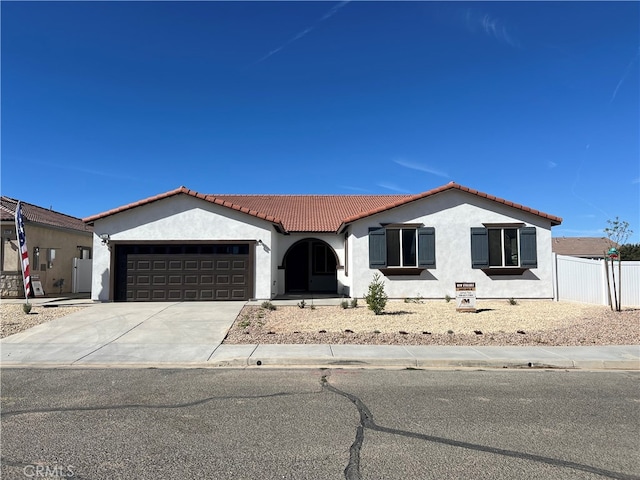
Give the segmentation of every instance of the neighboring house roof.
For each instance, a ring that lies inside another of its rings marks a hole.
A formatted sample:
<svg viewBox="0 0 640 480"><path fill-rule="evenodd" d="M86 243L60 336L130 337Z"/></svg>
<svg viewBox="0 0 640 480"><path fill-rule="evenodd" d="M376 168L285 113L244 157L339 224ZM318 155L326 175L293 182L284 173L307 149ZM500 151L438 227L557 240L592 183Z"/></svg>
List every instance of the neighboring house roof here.
<svg viewBox="0 0 640 480"><path fill-rule="evenodd" d="M617 248L620 246L605 237L558 237L552 239L552 250L555 254L589 258L603 258L608 250L613 246Z"/></svg>
<svg viewBox="0 0 640 480"><path fill-rule="evenodd" d="M175 195L186 194L272 222L284 232L338 232L347 224L374 214L379 213L449 190L456 189L543 217L551 221L551 225L558 225L562 222L561 218L554 216L490 195L451 182L441 187L416 195L253 195L201 194L183 187L83 219L90 224L97 220Z"/></svg>
<svg viewBox="0 0 640 480"><path fill-rule="evenodd" d="M85 223L82 219L37 206L23 201L21 201L22 213L23 217L27 223L33 223L53 227L91 233L94 229ZM15 213L18 200L2 195L0 203L0 217L2 221L15 221Z"/></svg>

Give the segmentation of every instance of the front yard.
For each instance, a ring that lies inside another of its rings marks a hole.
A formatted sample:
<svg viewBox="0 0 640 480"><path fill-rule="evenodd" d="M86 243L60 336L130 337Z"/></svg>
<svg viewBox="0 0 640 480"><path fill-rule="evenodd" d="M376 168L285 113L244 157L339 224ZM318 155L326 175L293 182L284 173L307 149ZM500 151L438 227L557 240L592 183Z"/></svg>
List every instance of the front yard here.
<svg viewBox="0 0 640 480"><path fill-rule="evenodd" d="M228 344L266 344L270 343L291 344L400 344L473 345L640 345L640 309L627 308L620 312L612 312L609 307L547 301L519 301L514 305L507 301L478 301L476 313L456 313L455 303L442 300L424 301L390 301L382 315L375 315L361 299L357 307L344 309L339 306L313 306L307 303L303 309L296 306L279 306L274 310L258 306L246 306L236 320L224 342Z"/></svg>

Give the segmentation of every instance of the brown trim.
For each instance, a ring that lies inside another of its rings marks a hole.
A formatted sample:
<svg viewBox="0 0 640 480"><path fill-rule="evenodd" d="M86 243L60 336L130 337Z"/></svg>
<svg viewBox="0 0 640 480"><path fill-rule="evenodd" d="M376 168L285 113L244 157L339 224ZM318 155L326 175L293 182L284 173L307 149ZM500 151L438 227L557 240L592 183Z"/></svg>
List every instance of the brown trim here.
<svg viewBox="0 0 640 480"><path fill-rule="evenodd" d="M404 268L382 268L378 270L385 276L419 276L424 271L428 269L424 268L414 268L412 267Z"/></svg>
<svg viewBox="0 0 640 480"><path fill-rule="evenodd" d="M388 229L399 229L404 228L411 229L415 228L416 229L424 226L426 224L422 223L380 223L381 227Z"/></svg>
<svg viewBox="0 0 640 480"><path fill-rule="evenodd" d="M236 244L240 243L245 244L254 245L258 242L254 240L239 239L235 240L208 240L169 240L165 241L161 240L142 240L138 241L134 240L110 240L108 245L190 245L208 245L231 244Z"/></svg>
<svg viewBox="0 0 640 480"><path fill-rule="evenodd" d="M495 267L493 268L482 268L481 270L488 276L495 276L518 275L523 275L527 271L531 269L525 268L515 267L511 268L507 267Z"/></svg>
<svg viewBox="0 0 640 480"><path fill-rule="evenodd" d="M482 225L486 228L491 228L495 229L500 228L521 228L525 226L526 224L522 222L504 222L502 223L482 223Z"/></svg>

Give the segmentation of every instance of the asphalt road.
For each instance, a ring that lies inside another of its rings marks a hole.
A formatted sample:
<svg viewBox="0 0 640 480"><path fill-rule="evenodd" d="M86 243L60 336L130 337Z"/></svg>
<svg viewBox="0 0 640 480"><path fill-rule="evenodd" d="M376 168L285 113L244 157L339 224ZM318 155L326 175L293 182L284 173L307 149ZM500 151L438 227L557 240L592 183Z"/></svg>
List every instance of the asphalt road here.
<svg viewBox="0 0 640 480"><path fill-rule="evenodd" d="M2 478L151 479L548 479L640 479L640 372L516 371L321 370L127 369L2 369L2 386Z"/></svg>

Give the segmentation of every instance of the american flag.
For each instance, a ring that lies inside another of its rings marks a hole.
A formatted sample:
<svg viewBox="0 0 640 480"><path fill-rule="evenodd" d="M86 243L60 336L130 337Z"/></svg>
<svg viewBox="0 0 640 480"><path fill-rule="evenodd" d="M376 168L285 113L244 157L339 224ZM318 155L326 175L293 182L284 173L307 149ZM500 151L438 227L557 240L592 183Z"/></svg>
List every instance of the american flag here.
<svg viewBox="0 0 640 480"><path fill-rule="evenodd" d="M27 246L23 219L20 202L18 202L16 209L15 217L16 227L18 234L21 256L21 263L23 276L25 295L27 298L30 296L31 290L30 269L29 265L28 250Z"/></svg>

